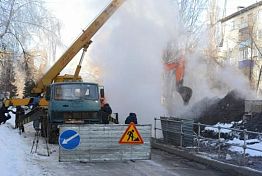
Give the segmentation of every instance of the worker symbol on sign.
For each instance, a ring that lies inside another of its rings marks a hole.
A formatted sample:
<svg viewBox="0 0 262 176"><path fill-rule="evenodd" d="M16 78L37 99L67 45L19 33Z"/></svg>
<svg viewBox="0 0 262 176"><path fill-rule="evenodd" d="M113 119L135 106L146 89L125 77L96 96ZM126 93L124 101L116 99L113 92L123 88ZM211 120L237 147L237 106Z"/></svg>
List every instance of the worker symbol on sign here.
<svg viewBox="0 0 262 176"><path fill-rule="evenodd" d="M135 131L133 129L127 132L128 137L127 141L139 141L140 140L139 137L136 137L134 140L134 133Z"/></svg>
<svg viewBox="0 0 262 176"><path fill-rule="evenodd" d="M128 137L127 141L129 141L131 139L132 142L134 137L133 135L134 131L135 130L130 130L132 131L128 131L128 134L127 132Z"/></svg>
<svg viewBox="0 0 262 176"><path fill-rule="evenodd" d="M132 122L131 122L126 130L122 136L119 142L121 144L142 144L144 143L142 138L135 126L136 125Z"/></svg>

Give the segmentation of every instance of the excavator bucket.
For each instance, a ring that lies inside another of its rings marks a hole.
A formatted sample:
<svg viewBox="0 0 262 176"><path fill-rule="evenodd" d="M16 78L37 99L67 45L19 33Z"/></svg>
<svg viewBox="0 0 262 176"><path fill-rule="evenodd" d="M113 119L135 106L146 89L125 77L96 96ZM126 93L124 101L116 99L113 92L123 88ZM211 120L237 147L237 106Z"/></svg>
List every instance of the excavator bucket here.
<svg viewBox="0 0 262 176"><path fill-rule="evenodd" d="M184 102L184 105L187 105L188 104L190 99L191 99L192 93L192 89L188 87L184 86L180 86L182 87L179 87L177 91L181 96Z"/></svg>

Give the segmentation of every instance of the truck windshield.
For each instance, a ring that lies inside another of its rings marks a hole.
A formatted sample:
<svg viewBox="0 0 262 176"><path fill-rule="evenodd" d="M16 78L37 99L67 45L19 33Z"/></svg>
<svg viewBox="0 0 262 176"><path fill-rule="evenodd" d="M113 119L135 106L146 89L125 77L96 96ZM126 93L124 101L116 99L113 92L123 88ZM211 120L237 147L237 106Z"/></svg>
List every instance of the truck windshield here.
<svg viewBox="0 0 262 176"><path fill-rule="evenodd" d="M56 85L55 87L54 98L57 100L76 100L80 99L85 100L98 100L99 96L98 93L98 89L97 85L89 84L63 84L59 85Z"/></svg>

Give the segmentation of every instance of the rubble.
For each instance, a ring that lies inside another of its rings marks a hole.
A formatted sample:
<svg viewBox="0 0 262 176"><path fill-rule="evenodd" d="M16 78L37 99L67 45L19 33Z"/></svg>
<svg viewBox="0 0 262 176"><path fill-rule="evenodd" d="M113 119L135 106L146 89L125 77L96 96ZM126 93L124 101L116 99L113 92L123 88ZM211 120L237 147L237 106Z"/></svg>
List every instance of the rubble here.
<svg viewBox="0 0 262 176"><path fill-rule="evenodd" d="M232 90L223 98L205 98L200 101L193 106L190 111L184 114L184 117L194 119L194 121L209 125L214 125L218 123L227 123L236 122L232 127L234 128L245 129L251 131L262 132L262 112L258 113L253 113L253 116L247 120L240 122L242 123L236 123L242 121L245 111L245 97L236 90Z"/></svg>
<svg viewBox="0 0 262 176"><path fill-rule="evenodd" d="M202 108L202 110L197 118L195 118L195 122L198 122L206 124L211 125L217 124L218 122L223 123L237 122L241 120L244 114L245 99L243 95L241 95L238 91L234 90L232 90L223 98L222 99L218 98L214 98L212 99L206 98L196 104L192 109L198 108Z"/></svg>

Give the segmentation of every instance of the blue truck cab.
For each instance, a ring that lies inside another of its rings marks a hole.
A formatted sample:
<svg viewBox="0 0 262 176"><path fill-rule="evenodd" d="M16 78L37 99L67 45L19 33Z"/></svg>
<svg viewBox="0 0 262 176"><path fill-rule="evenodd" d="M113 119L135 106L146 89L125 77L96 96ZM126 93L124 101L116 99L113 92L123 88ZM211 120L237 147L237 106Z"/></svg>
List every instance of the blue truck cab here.
<svg viewBox="0 0 262 176"><path fill-rule="evenodd" d="M77 82L62 82L60 83L54 83L49 86L46 93L46 98L48 101L48 108L47 129L47 133L50 143L55 143L59 132L58 129L58 125L67 123L82 124L101 124L102 122L101 104L100 99L103 95L103 89L101 90L99 89L99 85L95 83Z"/></svg>

